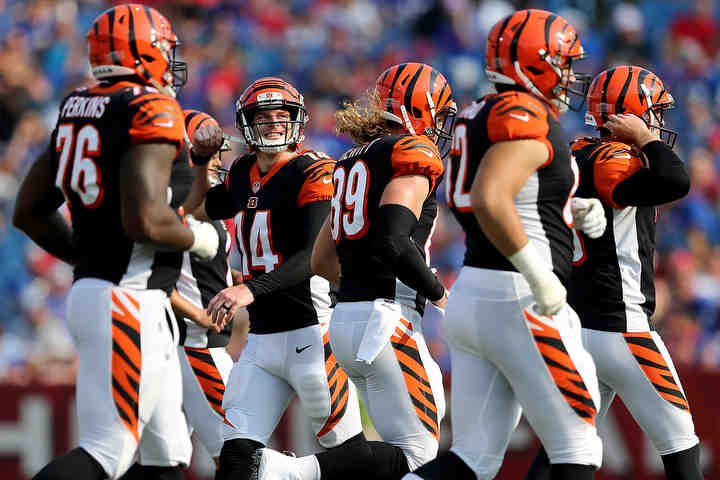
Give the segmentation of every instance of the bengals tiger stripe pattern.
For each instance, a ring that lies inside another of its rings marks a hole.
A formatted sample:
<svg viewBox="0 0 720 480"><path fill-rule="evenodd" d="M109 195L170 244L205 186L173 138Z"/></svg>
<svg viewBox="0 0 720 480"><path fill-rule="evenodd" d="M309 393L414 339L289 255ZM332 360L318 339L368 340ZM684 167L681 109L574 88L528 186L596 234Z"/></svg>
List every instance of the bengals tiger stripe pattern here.
<svg viewBox="0 0 720 480"><path fill-rule="evenodd" d="M225 418L225 412L222 408L222 402L225 391L225 385L221 375L212 357L208 348L202 348L184 347L188 361L194 373L196 378L202 389L209 404L218 415Z"/></svg>
<svg viewBox="0 0 720 480"><path fill-rule="evenodd" d="M432 389L416 343L411 337L413 332L412 323L401 317L401 326L397 327L391 339L391 343L403 374L407 389L419 420L428 431L438 440L439 436L438 411Z"/></svg>
<svg viewBox="0 0 720 480"><path fill-rule="evenodd" d="M523 309L524 315L529 325L539 351L555 383L566 401L581 419L591 425L595 426L596 406L582 378L567 351L558 330L543 322Z"/></svg>
<svg viewBox="0 0 720 480"><path fill-rule="evenodd" d="M330 413L326 422L317 434L318 439L322 437L332 430L335 426L342 418L346 411L348 402L349 390L348 379L347 375L340 367L330 346L328 332L325 332L323 336L325 366L328 382L328 386L331 399L331 406Z"/></svg>
<svg viewBox="0 0 720 480"><path fill-rule="evenodd" d="M122 421L138 442L139 440L139 389L142 365L141 358L141 343L139 315L139 302L126 292L118 289L113 289L111 293L112 305L112 359L111 363L112 377L112 394L117 411Z"/></svg>
<svg viewBox="0 0 720 480"><path fill-rule="evenodd" d="M660 396L679 409L689 411L689 405L685 396L681 388L676 381L673 374L663 356L652 337L650 332L641 332L637 333L623 333L628 347L648 379L653 385Z"/></svg>

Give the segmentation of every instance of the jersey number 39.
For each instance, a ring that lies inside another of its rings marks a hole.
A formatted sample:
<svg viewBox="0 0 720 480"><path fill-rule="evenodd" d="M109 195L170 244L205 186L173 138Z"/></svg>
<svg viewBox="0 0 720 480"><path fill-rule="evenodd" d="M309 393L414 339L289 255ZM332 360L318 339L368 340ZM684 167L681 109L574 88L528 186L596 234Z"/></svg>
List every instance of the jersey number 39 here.
<svg viewBox="0 0 720 480"><path fill-rule="evenodd" d="M341 228L345 237L352 240L363 236L368 229L367 216L367 201L369 186L369 170L367 164L359 159L348 171L340 165L336 168L333 176L334 186L334 191L331 203L330 219L331 223L331 234L336 243L339 239Z"/></svg>

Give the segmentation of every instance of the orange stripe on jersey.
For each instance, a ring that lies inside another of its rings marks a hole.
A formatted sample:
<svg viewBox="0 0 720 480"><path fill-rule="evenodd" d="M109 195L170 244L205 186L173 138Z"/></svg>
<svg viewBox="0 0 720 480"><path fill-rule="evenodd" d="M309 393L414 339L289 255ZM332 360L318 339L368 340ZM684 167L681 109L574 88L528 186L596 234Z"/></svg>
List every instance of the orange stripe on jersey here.
<svg viewBox="0 0 720 480"><path fill-rule="evenodd" d="M529 329L533 336L537 347L545 362L547 368L556 385L568 404L582 420L591 425L595 425L596 407L582 377L578 372L564 345L558 330L535 317L525 310L522 311L529 325Z"/></svg>
<svg viewBox="0 0 720 480"><path fill-rule="evenodd" d="M320 201L327 201L331 200L333 193L333 182L332 178L336 162L329 158L321 158L310 166L303 172L306 178L301 188L297 198L297 206L301 207L311 202Z"/></svg>
<svg viewBox="0 0 720 480"><path fill-rule="evenodd" d="M184 347L188 361L192 368L196 378L202 389L211 408L222 417L226 416L222 407L222 402L225 390L225 385L208 348L200 348Z"/></svg>
<svg viewBox="0 0 720 480"><path fill-rule="evenodd" d="M142 360L141 351L140 322L123 304L113 290L111 294L112 304L112 353L111 357L112 393L116 408L122 421L137 441L139 441L139 388L141 377ZM135 300L127 296L135 304Z"/></svg>
<svg viewBox="0 0 720 480"><path fill-rule="evenodd" d="M549 152L549 159L541 168L550 164L554 156L554 150L551 142L547 136L550 129L548 116L549 111L542 101L529 94L518 92L508 92L498 95L499 100L490 110L487 121L488 138L494 143L506 141L529 139L538 140L545 144Z"/></svg>
<svg viewBox="0 0 720 480"><path fill-rule="evenodd" d="M639 333L624 333L624 335L628 348L635 357L639 365L660 396L681 410L689 410L689 405L680 387L676 382L673 374L651 335L650 332L641 332Z"/></svg>
<svg viewBox="0 0 720 480"><path fill-rule="evenodd" d="M594 185L600 199L604 202L616 209L625 208L613 201L613 193L618 184L627 179L644 166L642 161L638 155L632 148L625 144L617 142L603 142L590 155L597 155L594 161L593 168Z"/></svg>
<svg viewBox="0 0 720 480"><path fill-rule="evenodd" d="M330 413L326 422L316 436L320 438L329 433L342 418L346 410L349 396L349 389L348 378L346 374L340 367L330 346L329 339L329 334L326 332L323 337L325 365L331 404Z"/></svg>
<svg viewBox="0 0 720 480"><path fill-rule="evenodd" d="M397 327L391 340L395 355L402 371L408 393L415 410L416 414L423 425L435 438L439 440L438 412L431 386L416 343L405 331ZM410 323L405 320L403 324L408 327Z"/></svg>
<svg viewBox="0 0 720 480"><path fill-rule="evenodd" d="M135 111L131 120L130 135L133 144L156 142L168 142L176 144L180 148L183 144L185 136L184 118L177 102L170 97L159 94L148 94L136 98L130 104Z"/></svg>
<svg viewBox="0 0 720 480"><path fill-rule="evenodd" d="M393 145L393 149L391 153L391 161L393 172L392 178L404 175L421 175L427 177L430 183L430 193L434 190L437 181L444 171L444 166L440 155L436 145L427 137L423 135L412 135L400 139Z"/></svg>

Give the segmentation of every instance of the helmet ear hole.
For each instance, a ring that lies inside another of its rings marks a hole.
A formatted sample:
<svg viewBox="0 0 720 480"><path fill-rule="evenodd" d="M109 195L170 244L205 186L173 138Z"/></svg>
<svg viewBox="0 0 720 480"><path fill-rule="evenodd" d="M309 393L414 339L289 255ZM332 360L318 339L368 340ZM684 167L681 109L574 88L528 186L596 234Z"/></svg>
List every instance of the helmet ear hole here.
<svg viewBox="0 0 720 480"><path fill-rule="evenodd" d="M531 65L528 65L526 68L529 72L535 75L540 75L544 72L542 70L538 68Z"/></svg>
<svg viewBox="0 0 720 480"><path fill-rule="evenodd" d="M153 57L147 54L142 54L141 57L144 60L148 62L151 62L155 60Z"/></svg>
<svg viewBox="0 0 720 480"><path fill-rule="evenodd" d="M422 117L422 113L420 109L418 107L414 106L412 108L412 115L417 118L421 118Z"/></svg>

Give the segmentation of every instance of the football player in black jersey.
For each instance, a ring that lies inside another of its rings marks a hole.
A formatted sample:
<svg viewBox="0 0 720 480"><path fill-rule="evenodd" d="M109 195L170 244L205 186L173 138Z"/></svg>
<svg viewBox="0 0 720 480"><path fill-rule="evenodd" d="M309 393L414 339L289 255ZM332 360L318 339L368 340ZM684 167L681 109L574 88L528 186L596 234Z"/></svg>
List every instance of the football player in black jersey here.
<svg viewBox="0 0 720 480"><path fill-rule="evenodd" d="M690 189L690 180L683 161L671 150L678 133L664 127L665 111L676 105L659 76L638 66L618 66L600 73L593 81L588 94L586 123L597 128L601 136L575 139L571 147L580 168L581 179L578 194L600 197L609 226L603 236L594 239L575 231L575 253L568 297L569 304L578 312L583 328L583 343L596 363L602 403L597 420L604 418L617 393L660 454L667 479L698 480L703 478L699 464L699 440L695 432L689 404L667 348L650 321L655 309L653 268L657 206L683 198ZM546 479L547 456L543 450L537 458L526 478L532 480Z"/></svg>
<svg viewBox="0 0 720 480"><path fill-rule="evenodd" d="M450 451L404 479L492 479L498 473L512 432L523 412L547 449L552 462L551 479L591 479L602 460L602 446L593 421L600 402L593 360L582 347L578 317L565 303L565 287L572 267L572 223L597 236L603 233L605 219L598 199L582 199L578 208L573 208L572 198L578 183L578 173L558 117L575 103L571 94L585 91L574 84L573 62L585 55L575 30L564 18L543 10L520 10L499 21L489 33L486 48L486 74L499 93L489 94L462 110L454 130L453 148L447 174L449 205L467 234L465 261L448 301L445 326L452 362L452 413L453 443Z"/></svg>
<svg viewBox="0 0 720 480"><path fill-rule="evenodd" d="M216 255L218 236L210 224L194 222L186 228L168 205L167 194L171 165L183 146L185 131L182 112L174 96L173 85L185 78L174 58L174 49L178 41L167 19L154 9L133 3L112 8L99 15L87 33L90 65L98 84L74 91L63 100L48 151L37 160L24 180L18 198L13 222L50 253L74 265L74 283L68 299L67 318L79 355L76 396L80 446L53 461L36 475L35 479L116 479L125 472L138 454L148 474L161 479L181 479L181 467L190 463L191 446L181 406L182 394L177 350L178 328L167 297L175 282L158 273L158 255L164 251L190 251L208 259ZM72 231L56 210L66 200L72 215Z"/></svg>
<svg viewBox="0 0 720 480"><path fill-rule="evenodd" d="M351 456L340 450L295 459L264 448L259 468L259 479L316 479L365 478L394 479L434 458L438 450L439 427L445 408L441 371L429 354L422 332L421 321L427 299L443 307L447 292L428 266L431 231L437 214L436 189L443 172L442 157L436 143L448 144L456 107L449 84L439 71L423 63L405 63L390 67L379 77L368 104L352 103L336 114L338 133L349 133L357 145L342 156L333 174L334 191L330 215L318 237L313 254L313 270L339 285L338 300L330 325L331 344L340 364L356 385L374 425L384 442L367 442L364 456Z"/></svg>
<svg viewBox="0 0 720 480"><path fill-rule="evenodd" d="M310 418L319 443L328 448L357 443L362 437L358 400L353 386L338 365L327 339L327 327L331 311L328 281L311 273L310 256L315 238L329 212L335 162L326 155L300 146L308 117L301 94L289 83L279 78L267 77L253 82L238 99L236 107L237 125L250 149L249 153L234 162L223 184L210 188L197 212L200 218L220 219L235 218L237 248L241 254L241 271L245 279L242 284L224 289L208 304L208 313L216 319L230 317L246 305L250 316L250 332L245 350L232 368L223 403L226 412L224 443L221 453L218 479L249 479L256 450L266 445L291 398L297 393L303 410ZM196 188L187 204L196 202L202 189Z"/></svg>

